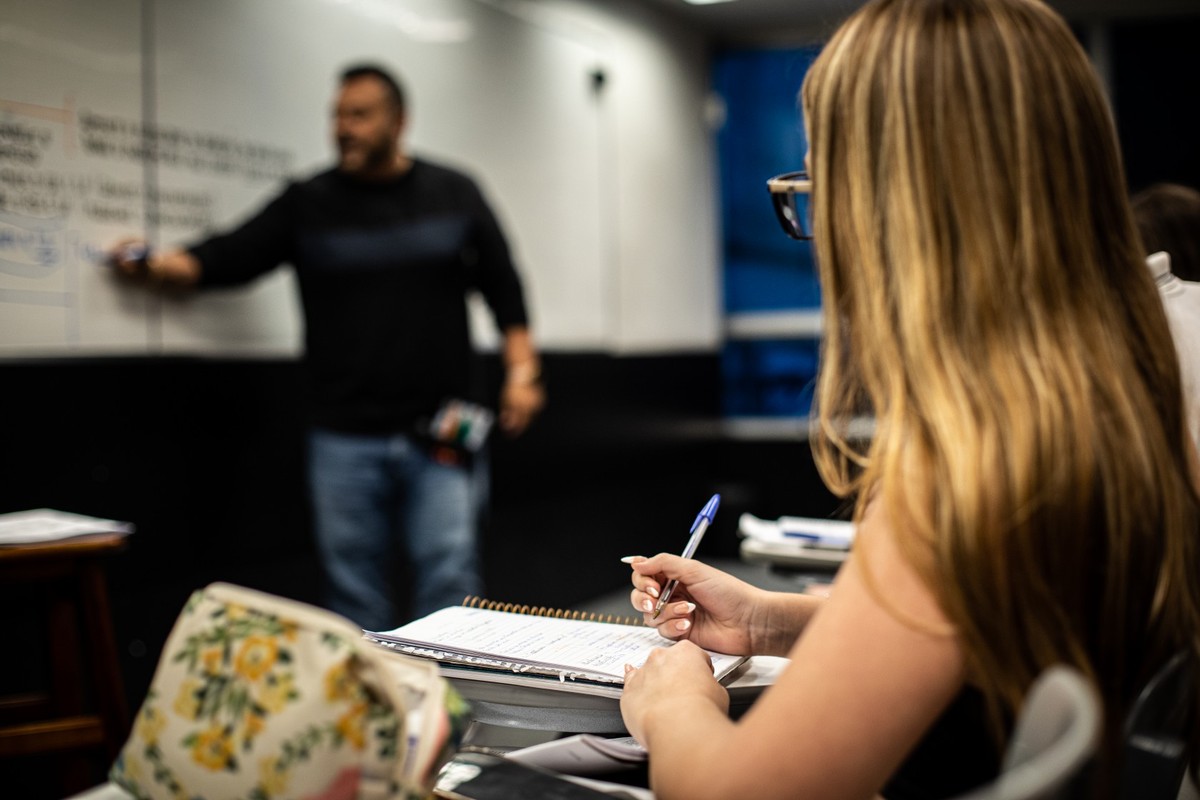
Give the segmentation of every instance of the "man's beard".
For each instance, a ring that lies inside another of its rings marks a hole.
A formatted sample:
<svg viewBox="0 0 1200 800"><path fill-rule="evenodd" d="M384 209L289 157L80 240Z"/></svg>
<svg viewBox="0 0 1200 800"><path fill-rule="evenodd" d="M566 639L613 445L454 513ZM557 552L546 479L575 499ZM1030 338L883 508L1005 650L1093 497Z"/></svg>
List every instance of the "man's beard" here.
<svg viewBox="0 0 1200 800"><path fill-rule="evenodd" d="M394 152L387 141L379 141L372 143L363 143L366 147L353 147L358 142L350 141L351 147L348 152L345 144L339 140L340 165L344 172L367 172L389 166L394 158ZM346 156L350 156L349 162Z"/></svg>

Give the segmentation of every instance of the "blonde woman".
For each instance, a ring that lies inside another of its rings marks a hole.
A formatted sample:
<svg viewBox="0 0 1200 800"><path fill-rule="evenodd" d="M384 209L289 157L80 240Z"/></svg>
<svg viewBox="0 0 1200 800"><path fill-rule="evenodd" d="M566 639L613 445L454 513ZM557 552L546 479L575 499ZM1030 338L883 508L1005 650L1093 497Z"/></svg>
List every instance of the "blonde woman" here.
<svg viewBox="0 0 1200 800"><path fill-rule="evenodd" d="M1131 218L1110 112L1085 55L1062 20L1035 0L876 0L858 11L836 33L810 71L801 92L810 145L812 228L823 288L826 319L813 449L828 486L856 501L857 543L827 600L759 591L698 562L667 555L632 559L633 607L648 610L669 578L682 586L654 625L679 643L628 674L621 708L628 728L649 750L652 787L659 798L949 796L992 778L1010 726L1034 677L1054 663L1074 664L1094 680L1107 711L1102 766L1115 764L1121 721L1141 685L1177 650L1196 651L1200 620L1200 502L1183 420L1179 374L1166 321ZM792 662L775 686L735 723L700 646L727 652L789 655ZM875 418L875 435L862 446L843 435L847 420L865 411Z"/></svg>

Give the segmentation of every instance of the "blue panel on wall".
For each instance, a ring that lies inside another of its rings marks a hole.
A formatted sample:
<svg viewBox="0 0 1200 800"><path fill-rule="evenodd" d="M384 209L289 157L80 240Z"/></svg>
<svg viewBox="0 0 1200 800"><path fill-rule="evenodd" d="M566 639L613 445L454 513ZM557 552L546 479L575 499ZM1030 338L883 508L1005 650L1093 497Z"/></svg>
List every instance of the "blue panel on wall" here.
<svg viewBox="0 0 1200 800"><path fill-rule="evenodd" d="M727 416L742 417L774 416L779 417L805 416L810 412L819 352L819 341L815 339L735 341L726 343L722 356L722 376L724 383L724 412Z"/></svg>
<svg viewBox="0 0 1200 800"><path fill-rule="evenodd" d="M761 311L808 311L820 307L820 291L810 244L787 238L776 221L765 182L774 175L803 168L807 145L798 98L801 81L820 48L729 51L715 58L714 87L724 100L727 116L718 136L718 149L723 235L724 304L727 315ZM820 342L799 338L791 339L729 342L723 351L724 409L729 416L795 416L808 414Z"/></svg>
<svg viewBox="0 0 1200 800"><path fill-rule="evenodd" d="M741 258L733 261L726 257L723 275L726 312L774 311L778 310L815 309L820 307L820 288L815 268L806 263L799 263L795 260ZM810 247L800 242L790 242L800 250L807 256ZM775 227L780 238L785 235Z"/></svg>
<svg viewBox="0 0 1200 800"><path fill-rule="evenodd" d="M718 135L718 150L726 280L726 312L817 306L820 301L813 297L814 273L810 246L787 238L776 223L765 184L767 179L784 172L802 169L807 146L797 95L805 73L818 51L813 48L727 52L715 60L714 86L725 102L726 120ZM776 264L784 269L763 272L762 265Z"/></svg>

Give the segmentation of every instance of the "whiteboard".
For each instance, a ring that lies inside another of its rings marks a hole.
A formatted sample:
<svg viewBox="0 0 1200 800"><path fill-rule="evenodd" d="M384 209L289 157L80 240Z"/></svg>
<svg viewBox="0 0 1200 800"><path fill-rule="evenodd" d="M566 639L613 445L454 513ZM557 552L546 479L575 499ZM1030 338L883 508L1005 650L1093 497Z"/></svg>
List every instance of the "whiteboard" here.
<svg viewBox="0 0 1200 800"><path fill-rule="evenodd" d="M159 247L183 244L243 220L281 189L288 176L305 176L332 164L330 112L340 70L351 63L375 61L398 72L409 92L409 150L476 176L508 235L542 342L602 342L612 325L605 308L601 196L584 185L601 171L601 105L589 79L606 54L587 32L512 11L520 6L484 0L112 0L43 0L0 7L0 356L181 353L292 356L300 351L302 321L291 271L279 269L248 287L170 296L123 284L101 265L103 251L122 236L144 235ZM487 327L476 311L474 328L482 338Z"/></svg>

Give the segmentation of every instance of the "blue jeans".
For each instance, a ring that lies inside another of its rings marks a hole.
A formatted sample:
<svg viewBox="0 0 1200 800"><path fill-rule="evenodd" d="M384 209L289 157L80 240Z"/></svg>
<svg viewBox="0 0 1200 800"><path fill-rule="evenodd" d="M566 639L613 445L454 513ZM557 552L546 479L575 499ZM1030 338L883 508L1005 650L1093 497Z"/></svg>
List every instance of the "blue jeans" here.
<svg viewBox="0 0 1200 800"><path fill-rule="evenodd" d="M327 607L369 630L390 630L399 624L392 601L400 547L412 565L412 616L422 616L443 607L460 604L465 596L482 593L476 529L477 513L475 486L470 467L435 462L418 442L403 434L381 436L346 434L316 428L309 433L309 477L317 545L326 578Z"/></svg>

